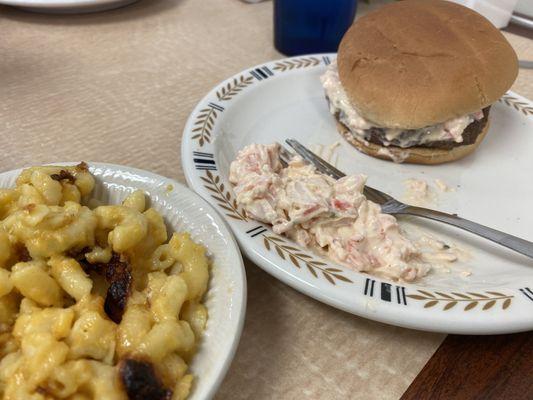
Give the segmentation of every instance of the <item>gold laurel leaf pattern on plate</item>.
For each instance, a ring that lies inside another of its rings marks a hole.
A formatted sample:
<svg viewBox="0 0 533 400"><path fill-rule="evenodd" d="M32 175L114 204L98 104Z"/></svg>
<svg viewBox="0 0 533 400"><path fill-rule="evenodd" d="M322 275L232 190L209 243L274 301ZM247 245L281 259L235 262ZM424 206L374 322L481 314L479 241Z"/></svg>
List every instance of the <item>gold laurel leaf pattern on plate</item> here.
<svg viewBox="0 0 533 400"><path fill-rule="evenodd" d="M509 298L505 300L502 305L502 309L504 310L508 308L511 304L511 299Z"/></svg>
<svg viewBox="0 0 533 400"><path fill-rule="evenodd" d="M430 301L424 304L424 308L430 308L438 304L438 300L433 300L431 301Z"/></svg>
<svg viewBox="0 0 533 400"><path fill-rule="evenodd" d="M309 255L304 253L297 253L296 255L300 258L306 259L310 259L313 258Z"/></svg>
<svg viewBox="0 0 533 400"><path fill-rule="evenodd" d="M229 207L222 204L219 205L219 206L227 211L232 212L233 212L233 209Z"/></svg>
<svg viewBox="0 0 533 400"><path fill-rule="evenodd" d="M303 57L301 58L292 59L290 60L277 62L273 68L275 70L282 72L289 70L296 69L305 68L319 65L320 61L317 57Z"/></svg>
<svg viewBox="0 0 533 400"><path fill-rule="evenodd" d="M489 301L483 306L483 310L487 310L491 308L496 304L496 300L492 300L490 301Z"/></svg>
<svg viewBox="0 0 533 400"><path fill-rule="evenodd" d="M471 299L470 297L464 294L459 293L455 292L452 292L452 294L458 297L469 300Z"/></svg>
<svg viewBox="0 0 533 400"><path fill-rule="evenodd" d="M440 292L436 292L435 291L436 295L449 299L453 299L453 297L445 293Z"/></svg>
<svg viewBox="0 0 533 400"><path fill-rule="evenodd" d="M202 109L196 117L193 127L192 131L193 135L191 138L198 141L199 147L203 147L206 142L209 143L211 142L211 135L214 124L214 122L218 115L214 108L210 107Z"/></svg>
<svg viewBox="0 0 533 400"><path fill-rule="evenodd" d="M449 302L445 305L443 309L446 311L452 308L459 303L456 301L452 301L450 302Z"/></svg>
<svg viewBox="0 0 533 400"><path fill-rule="evenodd" d="M407 295L408 298L411 298L415 300L426 300L427 298L423 296L417 295Z"/></svg>
<svg viewBox="0 0 533 400"><path fill-rule="evenodd" d="M446 293L438 291L433 293L427 290L422 290L418 289L416 294L407 294L406 297L419 301L424 301L424 308L431 308L439 304L443 304L443 311L447 311L455 307L460 302L467 303L463 310L468 311L473 309L479 304L483 304L482 310L485 311L490 309L500 301L501 301L503 310L507 309L511 303L513 295L508 295L498 292L484 291L484 293L474 292L467 292L468 295L456 292Z"/></svg>
<svg viewBox="0 0 533 400"><path fill-rule="evenodd" d="M226 101L230 100L245 88L253 83L253 78L251 75L246 77L242 75L238 78L234 78L232 82L229 82L215 93L219 101Z"/></svg>
<svg viewBox="0 0 533 400"><path fill-rule="evenodd" d="M289 253L289 258L293 264L294 265L298 268L300 268L300 265L294 255L290 254Z"/></svg>
<svg viewBox="0 0 533 400"><path fill-rule="evenodd" d="M233 219L245 221L249 221L244 210L239 209L237 202L233 199L231 193L221 182L219 175L215 175L207 169L205 177L200 177L205 184L203 186L210 192L210 196L216 201L219 207L226 211L225 215Z"/></svg>
<svg viewBox="0 0 533 400"><path fill-rule="evenodd" d="M276 245L275 247L278 254L283 260L285 260L285 256L284 253L279 246Z"/></svg>
<svg viewBox="0 0 533 400"><path fill-rule="evenodd" d="M217 193L218 195L218 191L217 190L207 186L203 186L207 188L206 189L214 193Z"/></svg>
<svg viewBox="0 0 533 400"><path fill-rule="evenodd" d="M509 106L514 108L516 110L523 113L525 116L533 115L533 106L526 102L522 101L519 99L509 94L507 94L498 100Z"/></svg>
<svg viewBox="0 0 533 400"><path fill-rule="evenodd" d="M352 283L352 281L344 276L337 273L332 273L331 275L337 279L343 281L343 282Z"/></svg>
<svg viewBox="0 0 533 400"><path fill-rule="evenodd" d="M490 291L486 291L486 293L496 296L506 296L506 295L499 292Z"/></svg>
<svg viewBox="0 0 533 400"><path fill-rule="evenodd" d="M335 281L333 280L332 275L327 273L324 271L322 271L322 274L326 280L328 280L331 284L336 285Z"/></svg>
<svg viewBox="0 0 533 400"><path fill-rule="evenodd" d="M282 246L284 250L296 252L300 250L296 248L291 246L284 245Z"/></svg>
<svg viewBox="0 0 533 400"><path fill-rule="evenodd" d="M466 292L470 295L478 298L485 298L485 299L489 297L487 296L479 293L471 292Z"/></svg>
<svg viewBox="0 0 533 400"><path fill-rule="evenodd" d="M314 259L311 255L305 253L300 249L290 245L282 238L278 236L270 234L263 234L263 243L265 248L270 252L273 247L277 254L284 260L288 258L295 267L299 268L303 265L305 265L308 271L316 278L324 277L331 284L336 285L336 281L339 281L347 283L353 283L351 280L342 274L343 270L338 268L327 267L328 264Z"/></svg>
<svg viewBox="0 0 533 400"><path fill-rule="evenodd" d="M315 266L326 266L327 264L323 262L315 261L310 261L309 263Z"/></svg>

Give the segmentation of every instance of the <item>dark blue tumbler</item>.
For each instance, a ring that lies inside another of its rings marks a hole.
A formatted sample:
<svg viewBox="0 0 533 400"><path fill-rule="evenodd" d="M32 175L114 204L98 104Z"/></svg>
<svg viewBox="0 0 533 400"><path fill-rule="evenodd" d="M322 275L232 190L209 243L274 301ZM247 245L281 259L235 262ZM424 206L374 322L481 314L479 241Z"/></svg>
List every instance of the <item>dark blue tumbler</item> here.
<svg viewBox="0 0 533 400"><path fill-rule="evenodd" d="M357 0L274 0L274 38L275 46L280 52L290 56L304 54L327 52L336 52L341 39L346 31L352 23L355 16L357 5Z"/></svg>

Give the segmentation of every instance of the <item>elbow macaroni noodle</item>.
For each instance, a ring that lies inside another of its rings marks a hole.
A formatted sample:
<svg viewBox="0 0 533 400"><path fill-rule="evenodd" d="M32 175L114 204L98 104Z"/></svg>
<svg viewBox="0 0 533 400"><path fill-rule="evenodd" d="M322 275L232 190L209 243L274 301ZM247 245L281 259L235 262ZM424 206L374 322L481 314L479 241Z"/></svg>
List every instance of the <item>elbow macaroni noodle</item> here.
<svg viewBox="0 0 533 400"><path fill-rule="evenodd" d="M0 394L4 400L87 399L128 399L119 375L119 362L126 357L150 361L162 384L172 391L172 400L187 398L193 379L187 364L194 353L207 321L207 310L201 301L207 289L209 269L205 248L193 242L188 233L174 233L169 241L163 218L153 209L146 210L145 195L140 191L133 192L121 205L103 205L91 209L85 205L94 187L94 179L83 164L75 167L35 167L24 170L17 179L16 188L0 190ZM131 267L132 287L120 324L114 322L105 314L104 303L108 284L102 276L83 268L82 263L105 265L111 260L114 252Z"/></svg>

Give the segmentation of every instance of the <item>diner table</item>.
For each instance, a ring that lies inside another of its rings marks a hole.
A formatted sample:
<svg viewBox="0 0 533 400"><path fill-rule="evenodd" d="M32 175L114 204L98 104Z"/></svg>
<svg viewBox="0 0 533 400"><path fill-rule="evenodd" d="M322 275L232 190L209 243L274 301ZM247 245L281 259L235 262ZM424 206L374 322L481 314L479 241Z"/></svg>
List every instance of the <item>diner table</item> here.
<svg viewBox="0 0 533 400"><path fill-rule="evenodd" d="M186 119L198 101L218 82L250 66L283 57L273 46L272 2L249 4L236 0L142 0L130 6L106 12L80 15L51 15L34 13L0 5L0 171L38 164L66 161L93 161L130 165L185 182L180 157L181 136ZM248 285L247 313L240 343L232 364L217 394L216 399L406 399L443 398L447 399L533 398L533 337L531 333L494 336L459 336L410 330L367 320L330 307L300 293L270 276L249 260L245 260ZM533 70L521 69L512 90L533 99ZM520 58L533 60L533 40L505 32ZM383 2L370 1L359 5L358 17Z"/></svg>

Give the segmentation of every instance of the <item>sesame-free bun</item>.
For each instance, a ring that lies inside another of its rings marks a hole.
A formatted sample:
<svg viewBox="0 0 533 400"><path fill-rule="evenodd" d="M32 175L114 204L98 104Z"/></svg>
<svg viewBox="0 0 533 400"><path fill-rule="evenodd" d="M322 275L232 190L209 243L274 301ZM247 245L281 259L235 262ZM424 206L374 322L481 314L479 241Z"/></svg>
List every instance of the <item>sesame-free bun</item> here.
<svg viewBox="0 0 533 400"><path fill-rule="evenodd" d="M366 141L363 141L354 136L345 125L337 120L337 128L347 141L360 151L368 155L382 159L402 163L408 163L432 165L433 164L440 164L460 159L472 153L479 145L484 138L489 128L489 122L487 122L477 137L475 142L471 144L454 147L450 149L416 147L402 148L391 146L387 147Z"/></svg>
<svg viewBox="0 0 533 400"><path fill-rule="evenodd" d="M379 126L393 128L414 129L432 125L482 109L494 102L510 88L518 73L517 55L502 34L486 19L474 11L452 2L441 0L406 0L386 5L358 19L347 32L343 38L338 51L338 67L341 84L360 115ZM459 153L467 149L457 149Z"/></svg>

